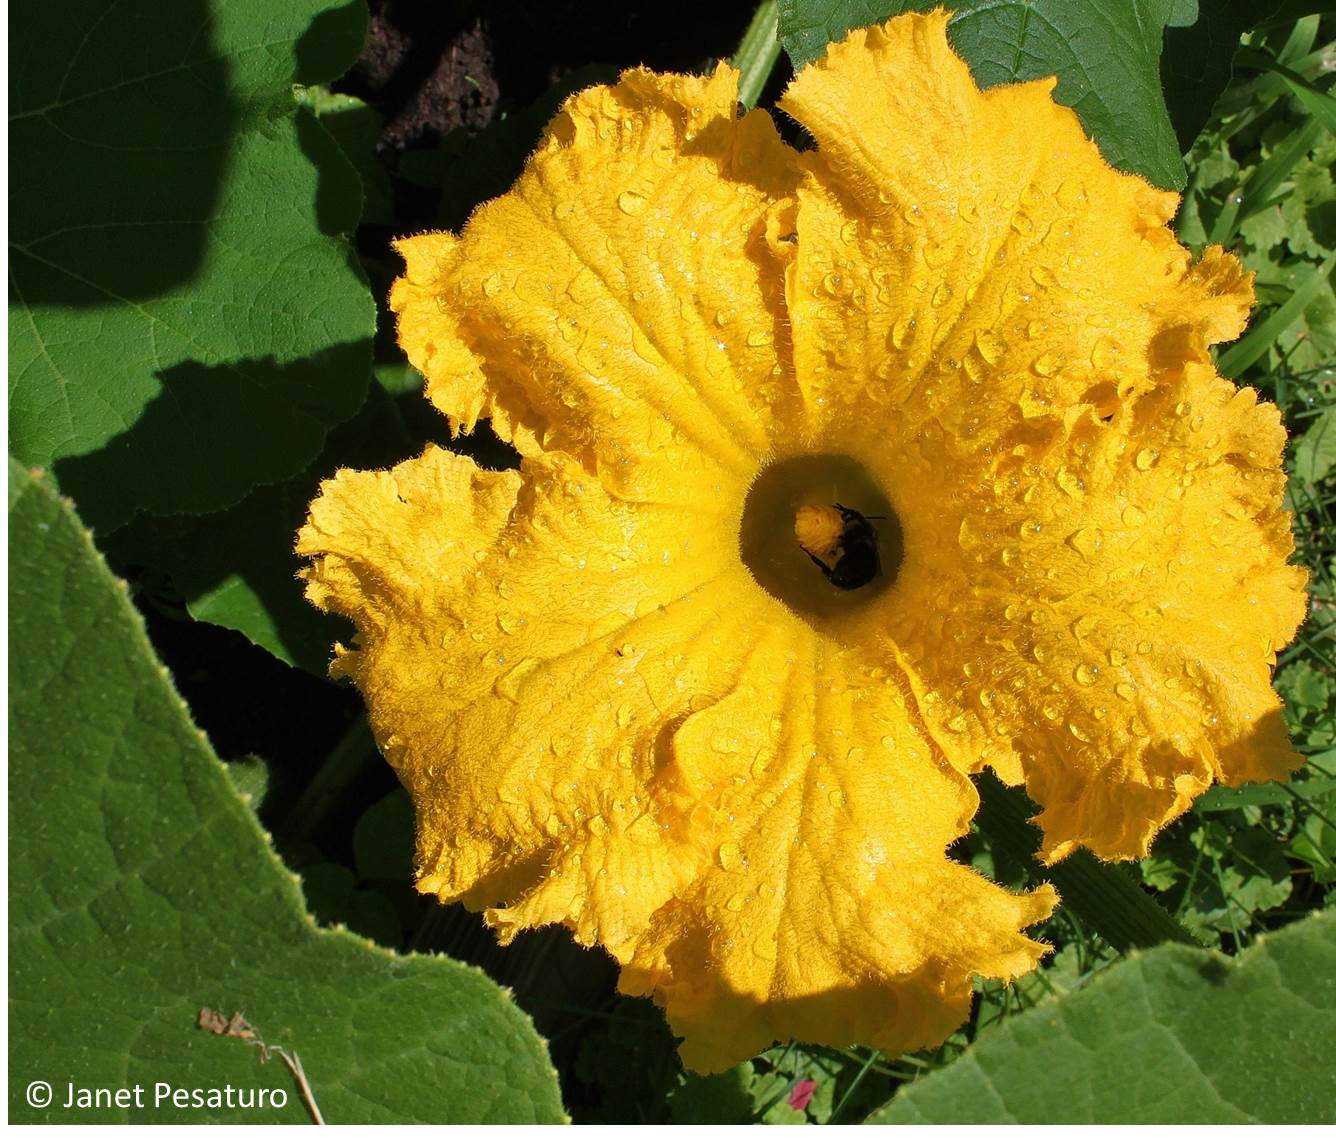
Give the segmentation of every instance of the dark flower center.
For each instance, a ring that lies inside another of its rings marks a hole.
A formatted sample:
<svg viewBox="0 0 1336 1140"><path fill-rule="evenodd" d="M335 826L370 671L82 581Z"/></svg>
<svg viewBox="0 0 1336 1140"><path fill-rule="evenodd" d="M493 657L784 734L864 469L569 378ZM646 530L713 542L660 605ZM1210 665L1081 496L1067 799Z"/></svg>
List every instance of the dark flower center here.
<svg viewBox="0 0 1336 1140"><path fill-rule="evenodd" d="M758 584L806 620L830 618L861 607L894 584L904 557L902 528L889 498L861 463L839 454L804 454L775 461L762 469L749 490L742 517L739 553Z"/></svg>

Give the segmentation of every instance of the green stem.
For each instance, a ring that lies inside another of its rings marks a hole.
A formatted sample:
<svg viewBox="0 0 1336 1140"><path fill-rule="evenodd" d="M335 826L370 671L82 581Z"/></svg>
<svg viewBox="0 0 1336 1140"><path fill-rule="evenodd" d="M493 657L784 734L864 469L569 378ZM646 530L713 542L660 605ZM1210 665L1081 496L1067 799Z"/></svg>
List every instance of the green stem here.
<svg viewBox="0 0 1336 1140"><path fill-rule="evenodd" d="M284 836L294 839L309 839L340 800L345 790L363 770L368 759L379 754L365 714L361 713L354 720L328 755L313 779L303 792L279 829Z"/></svg>
<svg viewBox="0 0 1336 1140"><path fill-rule="evenodd" d="M1033 857L1041 839L1039 829L1029 820L1033 808L1020 792L1006 787L990 774L984 774L976 780L982 803L977 822L981 832L999 849L1023 863L1035 879L1051 881L1062 896L1062 903L1120 952L1171 942L1199 945L1189 933L1145 892L1124 869L1101 861L1082 850L1052 866L1043 866Z"/></svg>
<svg viewBox="0 0 1336 1140"><path fill-rule="evenodd" d="M738 99L748 109L753 108L759 100L780 53L780 46L777 36L778 0L762 0L731 62L742 73L739 80Z"/></svg>

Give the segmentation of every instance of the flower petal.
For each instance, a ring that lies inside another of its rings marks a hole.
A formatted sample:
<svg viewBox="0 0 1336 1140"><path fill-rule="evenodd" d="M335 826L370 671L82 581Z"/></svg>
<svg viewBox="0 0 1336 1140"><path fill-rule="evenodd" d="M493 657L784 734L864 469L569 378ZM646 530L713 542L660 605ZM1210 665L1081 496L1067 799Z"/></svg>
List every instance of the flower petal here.
<svg viewBox="0 0 1336 1140"><path fill-rule="evenodd" d="M1045 852L1053 860L1080 844L1106 859L1144 856L1153 835L1216 779L1233 784L1283 778L1303 761L1291 751L1270 678L1275 649L1292 639L1305 612L1305 571L1286 563L1294 548L1280 463L1285 437L1277 410L1194 362L1177 379L1105 420L1085 408L1043 444L1017 448L974 472L981 493L955 513L943 513L936 541L922 543L886 627L914 675L920 706L941 747L966 772L990 764L1010 783L1024 778L1032 797L1044 807Z"/></svg>
<svg viewBox="0 0 1336 1140"><path fill-rule="evenodd" d="M959 446L986 447L1024 421L1146 390L1204 344L1239 335L1252 298L1251 283L1234 258L1212 248L1195 268L1167 227L1177 198L1109 168L1071 110L1052 102L1053 80L979 90L945 36L949 13L938 11L855 32L798 75L781 104L816 136L821 151L808 157L799 206L797 255L789 290L797 379L808 401L810 437L821 439L884 436L885 407L904 409L908 430L935 418Z"/></svg>
<svg viewBox="0 0 1336 1140"><path fill-rule="evenodd" d="M1017 897L944 856L946 847L965 831L978 803L972 784L944 763L916 727L894 677L799 623L790 622L751 647L745 671L727 696L690 716L675 732L666 774L703 793L682 832L699 855L699 876L654 913L648 935L622 959L624 991L653 994L664 1003L674 1031L685 1036L681 1056L694 1070L716 1071L788 1037L840 1047L862 1042L896 1053L938 1043L967 1016L975 974L1008 979L1033 968L1046 948L1017 932L1049 915L1057 899L1050 887Z"/></svg>
<svg viewBox="0 0 1336 1140"><path fill-rule="evenodd" d="M567 450L626 497L660 496L679 486L678 502L707 496L721 473L747 479L794 394L780 361L786 354L781 267L772 217L797 182L796 156L782 144L764 111L736 118L736 73L722 65L710 79L627 71L616 86L588 89L568 99L513 190L477 210L460 237L432 233L398 243L408 265L391 298L408 358L427 376L429 395L459 429L485 415L527 455L541 448Z"/></svg>
<svg viewBox="0 0 1336 1140"><path fill-rule="evenodd" d="M484 472L462 457L434 449L386 473L342 473L324 485L298 549L316 560L307 575L311 597L357 621L360 647L340 652L335 671L352 676L366 695L378 741L419 805L419 888L487 911L504 941L523 928L563 921L583 943L601 942L624 967L624 989L659 993L696 1068L723 1068L781 1038L908 1049L940 1040L966 1015L974 973L1007 978L1031 968L1044 948L1017 932L1052 910L1051 890L1018 898L946 858L945 848L965 830L978 802L969 780L941 761L914 721L894 668L870 665L785 610L756 585L737 560L737 519L705 529L687 512L618 501L564 454L526 460L522 476Z"/></svg>
<svg viewBox="0 0 1336 1140"><path fill-rule="evenodd" d="M310 599L355 620L359 647L338 649L334 672L353 677L366 698L377 740L418 804L420 887L480 908L534 889L573 828L587 834L597 820L644 832L643 788L663 724L730 683L728 641L750 617L736 596L758 594L736 556L736 518L705 527L693 512L614 499L571 458L560 453L525 460L521 474L484 472L468 459L434 448L388 472L341 472L323 485L297 549L316 560L305 573ZM633 917L583 920L578 905L569 916L582 939L618 942ZM654 895L655 868L646 862L642 875L610 881L639 884L625 905L642 908Z"/></svg>

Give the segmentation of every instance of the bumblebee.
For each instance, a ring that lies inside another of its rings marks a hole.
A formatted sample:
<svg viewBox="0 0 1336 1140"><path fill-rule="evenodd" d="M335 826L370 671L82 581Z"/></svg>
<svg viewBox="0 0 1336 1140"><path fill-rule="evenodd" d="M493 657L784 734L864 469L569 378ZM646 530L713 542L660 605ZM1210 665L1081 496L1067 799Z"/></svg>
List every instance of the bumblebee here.
<svg viewBox="0 0 1336 1140"><path fill-rule="evenodd" d="M870 517L836 502L834 506L804 506L795 515L795 536L800 546L833 585L842 590L857 589L870 583L881 571L877 532Z"/></svg>

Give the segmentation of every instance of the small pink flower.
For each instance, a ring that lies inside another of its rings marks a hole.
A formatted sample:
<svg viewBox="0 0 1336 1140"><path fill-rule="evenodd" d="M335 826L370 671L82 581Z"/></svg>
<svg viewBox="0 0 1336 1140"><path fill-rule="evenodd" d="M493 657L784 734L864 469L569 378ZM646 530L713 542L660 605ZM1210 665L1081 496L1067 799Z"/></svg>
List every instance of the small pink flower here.
<svg viewBox="0 0 1336 1140"><path fill-rule="evenodd" d="M804 1111L810 1102L817 1087L817 1082L810 1079L805 1079L796 1082L787 1102L790 1108L799 1111Z"/></svg>

